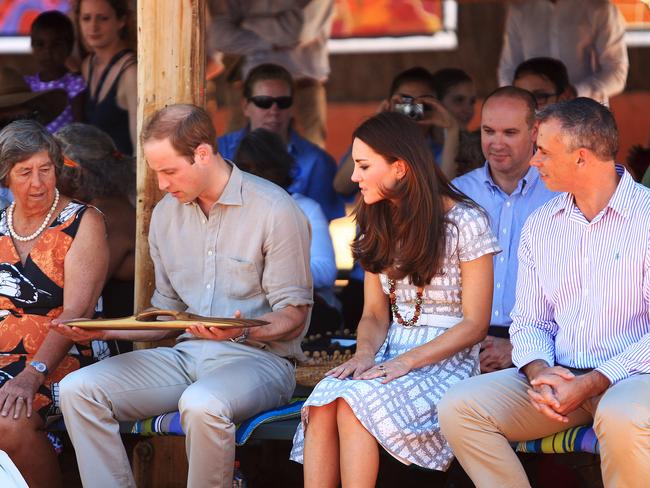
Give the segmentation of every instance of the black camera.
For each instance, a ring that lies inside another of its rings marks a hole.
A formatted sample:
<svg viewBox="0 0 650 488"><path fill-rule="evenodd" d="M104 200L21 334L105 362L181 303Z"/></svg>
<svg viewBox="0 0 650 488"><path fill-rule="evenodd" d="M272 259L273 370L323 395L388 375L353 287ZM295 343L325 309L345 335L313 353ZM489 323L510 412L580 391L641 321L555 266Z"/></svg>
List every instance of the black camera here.
<svg viewBox="0 0 650 488"><path fill-rule="evenodd" d="M394 106L394 111L402 114L414 120L420 120L424 117L424 113L425 109L424 104L418 103L414 103L414 99L411 97L402 96L402 103L396 103Z"/></svg>

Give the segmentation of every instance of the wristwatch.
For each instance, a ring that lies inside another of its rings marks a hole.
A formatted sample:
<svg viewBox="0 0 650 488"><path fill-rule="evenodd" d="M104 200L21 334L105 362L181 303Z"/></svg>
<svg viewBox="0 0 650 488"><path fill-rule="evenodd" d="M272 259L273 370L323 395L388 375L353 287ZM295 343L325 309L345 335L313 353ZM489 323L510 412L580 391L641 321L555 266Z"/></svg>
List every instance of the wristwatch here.
<svg viewBox="0 0 650 488"><path fill-rule="evenodd" d="M29 362L29 365L35 369L38 372L46 376L50 373L46 364L42 362L34 360L33 360Z"/></svg>
<svg viewBox="0 0 650 488"><path fill-rule="evenodd" d="M249 334L249 330L248 328L244 328L242 334L236 337L231 338L230 341L231 341L235 343L243 343L247 341Z"/></svg>

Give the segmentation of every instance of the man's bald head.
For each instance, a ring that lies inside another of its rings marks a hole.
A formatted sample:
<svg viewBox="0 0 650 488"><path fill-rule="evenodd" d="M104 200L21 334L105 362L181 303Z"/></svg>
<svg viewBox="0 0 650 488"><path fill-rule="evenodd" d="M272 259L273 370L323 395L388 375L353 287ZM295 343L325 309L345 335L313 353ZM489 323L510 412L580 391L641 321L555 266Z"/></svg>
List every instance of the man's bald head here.
<svg viewBox="0 0 650 488"><path fill-rule="evenodd" d="M197 106L189 104L176 104L167 106L153 114L145 124L141 134L141 140L143 144L152 139L158 140L169 139L171 146L181 155L193 159L195 149L201 144L208 144L216 155L217 151L217 138L216 131L209 116L205 110Z"/></svg>
<svg viewBox="0 0 650 488"><path fill-rule="evenodd" d="M525 117L529 128L532 128L535 122L535 114L537 107L536 101L533 95L526 90L512 86L505 86L495 90L487 96L483 103L483 107L485 107L493 100L505 98L522 101L526 111Z"/></svg>

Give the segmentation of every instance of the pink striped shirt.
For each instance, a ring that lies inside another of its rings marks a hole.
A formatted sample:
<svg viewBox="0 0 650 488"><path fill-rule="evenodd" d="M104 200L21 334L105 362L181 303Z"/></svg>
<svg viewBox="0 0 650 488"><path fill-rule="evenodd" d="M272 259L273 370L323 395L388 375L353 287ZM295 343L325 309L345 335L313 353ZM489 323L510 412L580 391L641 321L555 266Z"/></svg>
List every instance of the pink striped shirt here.
<svg viewBox="0 0 650 488"><path fill-rule="evenodd" d="M616 166L621 179L607 206L590 223L575 204L572 194L564 193L551 200L530 216L523 228L520 242L518 282L510 332L513 349L513 362L519 369L537 358L544 360L550 365L559 364L579 369L595 368L614 383L635 374L650 373L650 191L635 182L623 166Z"/></svg>

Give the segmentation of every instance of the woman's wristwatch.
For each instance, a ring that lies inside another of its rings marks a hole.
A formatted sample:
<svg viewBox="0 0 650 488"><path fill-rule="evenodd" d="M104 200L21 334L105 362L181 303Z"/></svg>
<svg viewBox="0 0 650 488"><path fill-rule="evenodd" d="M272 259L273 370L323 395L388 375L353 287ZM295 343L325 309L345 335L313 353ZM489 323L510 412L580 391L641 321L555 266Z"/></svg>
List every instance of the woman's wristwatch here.
<svg viewBox="0 0 650 488"><path fill-rule="evenodd" d="M247 341L249 334L249 328L244 328L242 334L236 337L230 338L230 342L231 341L235 343L243 343Z"/></svg>
<svg viewBox="0 0 650 488"><path fill-rule="evenodd" d="M46 364L40 361L33 360L28 363L33 369L34 369L38 372L46 376L50 373Z"/></svg>

